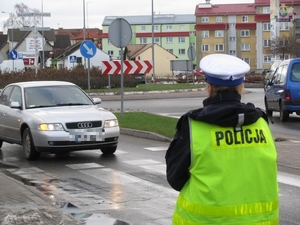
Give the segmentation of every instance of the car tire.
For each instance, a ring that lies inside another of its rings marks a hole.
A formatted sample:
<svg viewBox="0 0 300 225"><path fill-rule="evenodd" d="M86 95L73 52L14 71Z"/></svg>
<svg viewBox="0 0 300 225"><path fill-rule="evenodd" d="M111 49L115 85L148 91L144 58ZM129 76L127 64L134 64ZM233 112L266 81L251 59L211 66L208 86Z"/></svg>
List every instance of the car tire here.
<svg viewBox="0 0 300 225"><path fill-rule="evenodd" d="M102 148L101 151L102 153L106 155L114 154L117 148L117 146L113 147Z"/></svg>
<svg viewBox="0 0 300 225"><path fill-rule="evenodd" d="M0 149L2 147L3 143L2 139L1 141L0 139Z"/></svg>
<svg viewBox="0 0 300 225"><path fill-rule="evenodd" d="M269 110L268 104L265 98L265 108L267 115L268 115L272 117L273 113L273 111L271 110Z"/></svg>
<svg viewBox="0 0 300 225"><path fill-rule="evenodd" d="M26 128L23 133L23 137L22 142L25 158L28 160L37 160L40 156L40 152L37 151L34 145L31 133L29 128Z"/></svg>
<svg viewBox="0 0 300 225"><path fill-rule="evenodd" d="M289 117L289 112L285 110L283 110L283 108L281 104L280 105L280 118L281 122L285 122L288 121Z"/></svg>

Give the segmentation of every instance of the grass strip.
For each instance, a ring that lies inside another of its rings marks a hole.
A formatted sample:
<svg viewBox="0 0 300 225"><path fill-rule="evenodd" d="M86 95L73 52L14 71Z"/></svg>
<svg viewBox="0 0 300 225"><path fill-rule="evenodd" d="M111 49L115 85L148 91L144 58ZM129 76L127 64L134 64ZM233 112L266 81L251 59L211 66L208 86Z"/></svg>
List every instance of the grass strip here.
<svg viewBox="0 0 300 225"><path fill-rule="evenodd" d="M170 138L172 138L175 133L175 129L178 119L174 118L157 115L144 112L127 112L123 113L123 118L121 114L121 113L118 112L113 114L117 115L116 116L119 122L119 126L122 128L126 128L145 131L156 133L164 136Z"/></svg>

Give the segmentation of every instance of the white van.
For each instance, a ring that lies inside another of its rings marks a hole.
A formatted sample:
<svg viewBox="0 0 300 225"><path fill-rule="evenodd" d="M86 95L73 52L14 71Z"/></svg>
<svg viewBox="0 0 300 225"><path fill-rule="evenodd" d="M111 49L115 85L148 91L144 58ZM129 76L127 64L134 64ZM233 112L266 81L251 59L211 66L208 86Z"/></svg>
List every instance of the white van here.
<svg viewBox="0 0 300 225"><path fill-rule="evenodd" d="M4 60L0 65L0 69L2 73L6 72L19 71L24 70L25 66L23 60L21 59L17 59L19 60Z"/></svg>

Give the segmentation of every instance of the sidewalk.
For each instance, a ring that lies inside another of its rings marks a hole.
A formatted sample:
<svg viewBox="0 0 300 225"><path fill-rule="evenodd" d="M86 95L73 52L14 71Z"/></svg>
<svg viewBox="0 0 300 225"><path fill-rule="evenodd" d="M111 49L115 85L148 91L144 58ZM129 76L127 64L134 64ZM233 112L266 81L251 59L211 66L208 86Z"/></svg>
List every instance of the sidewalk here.
<svg viewBox="0 0 300 225"><path fill-rule="evenodd" d="M57 225L61 224L66 225L76 225L83 224L78 222L70 215L66 214L62 212L55 206L51 205L50 200L34 187L26 185L21 182L10 177L0 172L0 185L1 189L0 200L0 224L3 225L48 225ZM0 165L1 170L5 169L4 163L3 165L0 159Z"/></svg>

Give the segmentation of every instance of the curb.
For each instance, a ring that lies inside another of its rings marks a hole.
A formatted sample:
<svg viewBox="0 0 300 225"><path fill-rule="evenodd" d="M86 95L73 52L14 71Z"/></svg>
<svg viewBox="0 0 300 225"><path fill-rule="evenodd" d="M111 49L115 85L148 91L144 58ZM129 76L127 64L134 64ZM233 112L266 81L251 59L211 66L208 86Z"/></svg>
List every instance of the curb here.
<svg viewBox="0 0 300 225"><path fill-rule="evenodd" d="M171 142L172 139L169 138L152 132L143 131L131 129L125 128L120 128L120 132L121 134L128 135L141 138L149 139L158 141L167 142Z"/></svg>

